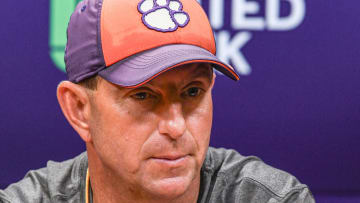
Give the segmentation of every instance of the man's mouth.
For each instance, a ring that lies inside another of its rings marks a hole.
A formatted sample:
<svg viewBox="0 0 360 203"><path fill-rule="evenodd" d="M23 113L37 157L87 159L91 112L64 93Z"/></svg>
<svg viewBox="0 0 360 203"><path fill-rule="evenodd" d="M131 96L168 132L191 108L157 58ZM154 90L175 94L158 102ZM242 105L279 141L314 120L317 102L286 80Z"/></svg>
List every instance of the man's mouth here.
<svg viewBox="0 0 360 203"><path fill-rule="evenodd" d="M179 166L185 163L189 157L188 155L178 154L179 155L173 154L175 155L162 155L151 157L151 160L156 162L160 164L168 165L173 166Z"/></svg>

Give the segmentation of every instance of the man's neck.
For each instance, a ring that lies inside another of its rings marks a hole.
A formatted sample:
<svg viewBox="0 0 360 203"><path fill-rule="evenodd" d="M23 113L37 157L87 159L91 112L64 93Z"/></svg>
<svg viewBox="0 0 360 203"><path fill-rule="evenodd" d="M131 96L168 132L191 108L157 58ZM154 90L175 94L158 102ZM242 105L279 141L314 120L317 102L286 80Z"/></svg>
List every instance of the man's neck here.
<svg viewBox="0 0 360 203"><path fill-rule="evenodd" d="M197 201L198 196L197 194L192 196L184 195L180 197L175 199L155 198L147 198L143 199L135 198L127 198L125 197L129 197L125 194L116 193L120 195L112 195L115 194L110 195L105 191L101 190L97 192L93 192L93 203L120 203L118 202L125 203L131 203L135 202L140 203L166 203L170 202L175 203L185 203L183 202L190 203L196 203Z"/></svg>

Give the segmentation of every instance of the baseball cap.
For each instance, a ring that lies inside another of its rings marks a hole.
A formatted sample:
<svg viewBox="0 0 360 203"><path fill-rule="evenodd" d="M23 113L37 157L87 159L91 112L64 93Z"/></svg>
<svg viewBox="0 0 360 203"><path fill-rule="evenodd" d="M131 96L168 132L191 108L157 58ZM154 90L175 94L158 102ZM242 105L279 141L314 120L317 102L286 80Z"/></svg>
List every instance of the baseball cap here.
<svg viewBox="0 0 360 203"><path fill-rule="evenodd" d="M110 82L125 87L134 87L139 86L151 80L162 73L178 66L191 63L208 63L227 76L234 80L239 80L239 77L231 66L223 62L216 57L216 49L213 31L205 12L196 0L83 0L78 4L69 21L67 33L67 42L65 53L66 72L70 81L77 83L87 78L98 75Z"/></svg>

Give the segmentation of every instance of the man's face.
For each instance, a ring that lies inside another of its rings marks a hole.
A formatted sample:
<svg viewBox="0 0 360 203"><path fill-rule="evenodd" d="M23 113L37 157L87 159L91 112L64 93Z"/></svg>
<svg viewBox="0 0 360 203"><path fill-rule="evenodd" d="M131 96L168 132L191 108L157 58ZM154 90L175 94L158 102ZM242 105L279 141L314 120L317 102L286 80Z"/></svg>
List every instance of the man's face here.
<svg viewBox="0 0 360 203"><path fill-rule="evenodd" d="M212 121L212 98L211 91L213 83L211 69L205 64L189 64L166 72L146 84L134 89L123 88L103 80L99 81L97 90L93 92L91 99L91 113L90 132L94 148L98 157L102 162L104 168L110 172L113 177L118 179L120 183L127 186L131 191L145 195L154 195L172 198L183 194L200 179L200 170L208 148Z"/></svg>

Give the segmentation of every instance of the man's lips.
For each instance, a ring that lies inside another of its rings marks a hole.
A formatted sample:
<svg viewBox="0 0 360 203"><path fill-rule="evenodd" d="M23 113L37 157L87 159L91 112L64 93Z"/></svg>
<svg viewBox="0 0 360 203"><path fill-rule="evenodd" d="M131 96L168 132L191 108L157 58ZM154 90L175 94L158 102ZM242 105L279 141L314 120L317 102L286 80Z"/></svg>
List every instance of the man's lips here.
<svg viewBox="0 0 360 203"><path fill-rule="evenodd" d="M183 164L189 157L189 155L180 154L176 155L175 154L171 155L170 154L168 155L160 155L151 157L150 160L157 162L161 164L163 164L175 166Z"/></svg>
<svg viewBox="0 0 360 203"><path fill-rule="evenodd" d="M150 158L157 159L162 159L172 161L170 160L175 160L180 159L188 155L184 154L167 154L165 155L157 155Z"/></svg>

